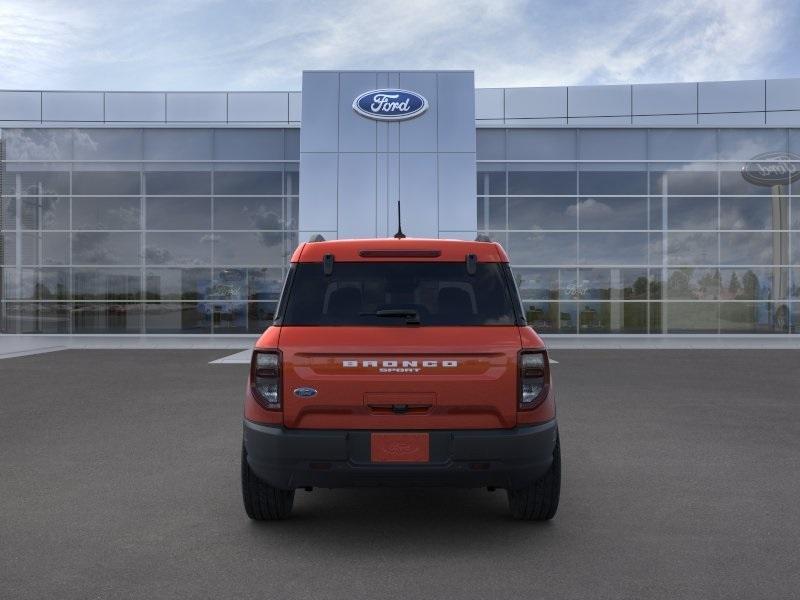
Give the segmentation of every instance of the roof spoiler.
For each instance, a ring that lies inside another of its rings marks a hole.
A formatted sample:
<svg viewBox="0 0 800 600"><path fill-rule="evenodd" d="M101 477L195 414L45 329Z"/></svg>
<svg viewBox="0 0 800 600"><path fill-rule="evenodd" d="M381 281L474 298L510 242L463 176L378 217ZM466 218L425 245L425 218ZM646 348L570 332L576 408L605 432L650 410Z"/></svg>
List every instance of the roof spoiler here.
<svg viewBox="0 0 800 600"><path fill-rule="evenodd" d="M478 234L475 239L474 241L479 242L490 242L492 241L490 237L484 234Z"/></svg>
<svg viewBox="0 0 800 600"><path fill-rule="evenodd" d="M310 237L308 241L309 243L322 242L326 241L324 237L320 234L315 234Z"/></svg>

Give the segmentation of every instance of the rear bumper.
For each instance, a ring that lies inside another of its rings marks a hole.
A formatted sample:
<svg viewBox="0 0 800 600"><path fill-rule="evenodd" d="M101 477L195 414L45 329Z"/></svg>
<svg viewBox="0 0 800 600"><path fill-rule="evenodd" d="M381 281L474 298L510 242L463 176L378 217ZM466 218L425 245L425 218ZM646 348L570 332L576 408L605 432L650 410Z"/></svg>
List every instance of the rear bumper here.
<svg viewBox="0 0 800 600"><path fill-rule="evenodd" d="M557 424L555 420L539 425L523 426L507 430L430 430L430 462L413 464L373 463L370 459L370 431L356 430L296 430L258 424L244 420L244 443L249 466L259 478L277 488L288 489L307 487L416 486L491 487L518 489L525 486L542 476L550 466L557 435Z"/></svg>

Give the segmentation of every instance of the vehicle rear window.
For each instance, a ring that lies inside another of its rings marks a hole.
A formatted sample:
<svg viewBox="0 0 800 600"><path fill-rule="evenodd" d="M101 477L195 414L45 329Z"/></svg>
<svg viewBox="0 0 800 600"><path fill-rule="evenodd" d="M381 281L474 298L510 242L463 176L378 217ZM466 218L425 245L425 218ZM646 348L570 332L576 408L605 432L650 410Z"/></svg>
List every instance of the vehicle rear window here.
<svg viewBox="0 0 800 600"><path fill-rule="evenodd" d="M478 263L474 274L468 274L465 262L376 262L362 263L342 262L334 264L332 274L325 276L322 263L299 263L295 265L280 322L284 325L337 325L376 326L418 324L422 326L515 325L515 315L503 265L496 263Z"/></svg>

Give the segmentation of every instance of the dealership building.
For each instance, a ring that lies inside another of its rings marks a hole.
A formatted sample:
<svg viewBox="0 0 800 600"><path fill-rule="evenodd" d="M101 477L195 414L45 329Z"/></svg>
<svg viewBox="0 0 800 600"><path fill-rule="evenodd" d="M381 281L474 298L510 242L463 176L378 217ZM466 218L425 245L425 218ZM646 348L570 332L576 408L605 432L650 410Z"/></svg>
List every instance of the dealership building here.
<svg viewBox="0 0 800 600"><path fill-rule="evenodd" d="M0 334L254 334L269 324L294 247L320 233L325 239L391 236L397 229L396 202L402 203L402 228L408 236L471 239L482 233L506 247L530 322L541 333L570 335L799 334L800 323L800 79L629 85L475 89L472 71L306 71L300 91L230 92L0 91ZM391 114L383 114L378 95L396 99Z"/></svg>

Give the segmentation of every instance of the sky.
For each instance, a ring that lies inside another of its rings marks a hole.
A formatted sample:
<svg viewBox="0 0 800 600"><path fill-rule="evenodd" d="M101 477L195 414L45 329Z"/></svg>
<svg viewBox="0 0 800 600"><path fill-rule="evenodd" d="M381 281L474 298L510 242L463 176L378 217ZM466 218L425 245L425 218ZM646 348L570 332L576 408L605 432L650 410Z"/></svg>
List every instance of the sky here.
<svg viewBox="0 0 800 600"><path fill-rule="evenodd" d="M796 0L700 0L603 1L441 0L313 1L193 0L103 0L0 0L0 89L199 90L300 90L302 69L473 69L478 87L495 87L635 83L800 77L800 3Z"/></svg>

